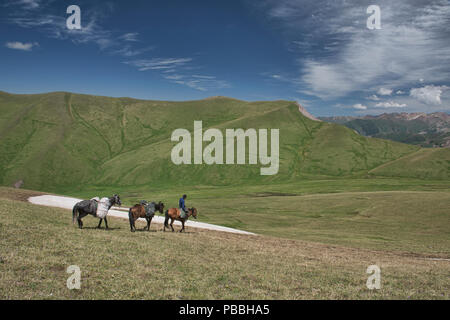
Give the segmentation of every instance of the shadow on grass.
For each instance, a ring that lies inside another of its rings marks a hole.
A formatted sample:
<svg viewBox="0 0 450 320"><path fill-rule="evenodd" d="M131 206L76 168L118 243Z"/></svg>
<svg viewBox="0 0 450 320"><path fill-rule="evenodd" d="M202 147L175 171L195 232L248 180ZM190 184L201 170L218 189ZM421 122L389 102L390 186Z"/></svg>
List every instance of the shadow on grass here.
<svg viewBox="0 0 450 320"><path fill-rule="evenodd" d="M112 231L121 229L121 227L110 227L107 229L103 227L100 228L96 227L87 227L83 226L82 230L91 230Z"/></svg>

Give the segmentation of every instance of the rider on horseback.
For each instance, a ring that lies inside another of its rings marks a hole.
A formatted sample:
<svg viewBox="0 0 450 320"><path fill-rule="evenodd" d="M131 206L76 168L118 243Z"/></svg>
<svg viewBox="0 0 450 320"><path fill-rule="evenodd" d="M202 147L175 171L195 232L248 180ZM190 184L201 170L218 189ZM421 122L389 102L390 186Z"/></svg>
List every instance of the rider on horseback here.
<svg viewBox="0 0 450 320"><path fill-rule="evenodd" d="M187 197L187 195L185 193L179 200L180 217L184 219L185 218L187 214L187 210L185 206L185 200Z"/></svg>

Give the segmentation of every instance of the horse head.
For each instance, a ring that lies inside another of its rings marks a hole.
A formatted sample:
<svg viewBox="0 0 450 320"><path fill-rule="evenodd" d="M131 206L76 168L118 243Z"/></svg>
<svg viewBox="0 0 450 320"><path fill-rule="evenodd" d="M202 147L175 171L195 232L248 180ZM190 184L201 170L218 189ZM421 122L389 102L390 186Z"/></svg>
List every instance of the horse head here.
<svg viewBox="0 0 450 320"><path fill-rule="evenodd" d="M162 215L163 213L164 208L165 206L163 205L165 204L160 201L158 204L158 210Z"/></svg>
<svg viewBox="0 0 450 320"><path fill-rule="evenodd" d="M193 207L191 208L188 209L188 210L195 219L197 219L197 209Z"/></svg>
<svg viewBox="0 0 450 320"><path fill-rule="evenodd" d="M120 207L121 203L120 196L116 194L113 195L113 200L114 204L118 204Z"/></svg>

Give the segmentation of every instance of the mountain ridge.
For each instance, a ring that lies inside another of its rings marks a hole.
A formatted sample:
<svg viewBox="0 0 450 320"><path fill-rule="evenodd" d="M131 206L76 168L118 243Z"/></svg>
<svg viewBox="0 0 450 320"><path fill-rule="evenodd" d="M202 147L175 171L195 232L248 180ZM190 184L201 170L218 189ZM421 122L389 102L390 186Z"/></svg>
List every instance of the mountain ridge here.
<svg viewBox="0 0 450 320"><path fill-rule="evenodd" d="M346 116L338 117L321 117L320 119L327 122L338 123L346 126L365 136L381 138L426 147L450 147L450 115L444 112L424 113L403 113L384 113L380 115L369 115L358 117L350 117Z"/></svg>
<svg viewBox="0 0 450 320"><path fill-rule="evenodd" d="M185 180L197 185L267 184L328 177L364 176L381 165L419 151L419 147L383 140L364 137L343 126L312 120L300 112L297 102L291 101L270 101L248 102L237 100L214 99L176 102L115 98L58 92L49 94L31 95L0 94L0 184L11 186L22 180L24 188L52 191L58 191L64 188L80 188L84 185L121 186L183 184ZM280 170L276 176L263 176L259 174L260 165L174 165L169 158L175 143L170 140L173 129L186 128L191 132L195 120L202 120L204 128L215 128L222 130L229 128L280 128ZM449 176L445 162L448 153L439 154L439 161L434 161L435 154L427 161L431 164L425 172L420 171L420 175L438 180ZM380 175L396 175L384 166ZM412 166L407 174L415 178L416 172Z"/></svg>

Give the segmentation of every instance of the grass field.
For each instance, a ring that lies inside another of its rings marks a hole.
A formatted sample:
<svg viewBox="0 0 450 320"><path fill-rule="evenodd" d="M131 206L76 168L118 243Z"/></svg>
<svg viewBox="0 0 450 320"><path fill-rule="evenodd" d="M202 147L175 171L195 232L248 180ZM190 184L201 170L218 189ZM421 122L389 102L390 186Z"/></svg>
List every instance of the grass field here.
<svg viewBox="0 0 450 320"><path fill-rule="evenodd" d="M153 224L151 232L129 233L126 220L110 218L110 231L93 229L97 220L91 217L86 218L85 229L79 230L71 222L71 212L67 210L37 206L24 202L27 197L40 193L1 188L0 200L0 299L249 299L450 299L450 262L430 259L428 254L359 249L343 246L296 240L282 239L269 236L247 236L200 230L189 228L186 234L160 232L161 225ZM67 275L66 268L70 265L78 265L81 269L81 290L69 290L66 286ZM366 286L368 266L374 264L381 268L381 290L369 290Z"/></svg>

